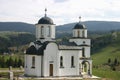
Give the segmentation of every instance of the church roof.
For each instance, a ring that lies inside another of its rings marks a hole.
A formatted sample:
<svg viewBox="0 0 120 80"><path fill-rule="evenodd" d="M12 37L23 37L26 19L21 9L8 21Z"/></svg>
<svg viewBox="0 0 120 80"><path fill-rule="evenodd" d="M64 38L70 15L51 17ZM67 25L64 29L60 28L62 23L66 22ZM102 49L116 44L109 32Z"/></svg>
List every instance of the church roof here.
<svg viewBox="0 0 120 80"><path fill-rule="evenodd" d="M62 50L81 50L81 47L77 46L71 46L63 45L59 45L59 49Z"/></svg>
<svg viewBox="0 0 120 80"><path fill-rule="evenodd" d="M63 41L61 42L59 42L58 45L62 45L71 46L77 46L75 42Z"/></svg>
<svg viewBox="0 0 120 80"><path fill-rule="evenodd" d="M73 29L86 29L85 25L84 25L79 22L79 23L76 24Z"/></svg>
<svg viewBox="0 0 120 80"><path fill-rule="evenodd" d="M79 18L80 20L74 27L73 29L86 29L85 25L81 23L81 15Z"/></svg>
<svg viewBox="0 0 120 80"><path fill-rule="evenodd" d="M35 41L34 44L37 45L35 44L39 45L39 48L37 50L36 46L33 45L29 47L26 51L26 54L37 55L44 55L44 51L46 47L49 42L47 41L43 43L42 43L39 41Z"/></svg>
<svg viewBox="0 0 120 80"><path fill-rule="evenodd" d="M37 51L35 47L36 46L31 45L33 46L31 46L26 50L26 54L35 54Z"/></svg>
<svg viewBox="0 0 120 80"><path fill-rule="evenodd" d="M34 44L36 45L32 45L26 50L26 54L33 55L44 55L44 51L46 48L46 47L50 42L51 41L47 41L43 43L40 42L42 41L35 41ZM61 50L81 50L81 46L89 46L87 45L81 45L77 46L76 43L72 42L64 41L66 42L60 42L58 43L54 42L58 45L58 49ZM40 47L35 47L38 46Z"/></svg>
<svg viewBox="0 0 120 80"><path fill-rule="evenodd" d="M41 18L38 22L38 24L49 24L53 25L54 24L52 19L48 17L47 16L46 11L47 13L47 9L45 7L45 16Z"/></svg>
<svg viewBox="0 0 120 80"><path fill-rule="evenodd" d="M54 24L52 19L46 16L42 17L38 22L38 24L49 24L53 25Z"/></svg>
<svg viewBox="0 0 120 80"><path fill-rule="evenodd" d="M77 43L72 42L64 41L66 42L62 42L58 43L59 49L62 50L80 50L81 48L80 47L75 44Z"/></svg>

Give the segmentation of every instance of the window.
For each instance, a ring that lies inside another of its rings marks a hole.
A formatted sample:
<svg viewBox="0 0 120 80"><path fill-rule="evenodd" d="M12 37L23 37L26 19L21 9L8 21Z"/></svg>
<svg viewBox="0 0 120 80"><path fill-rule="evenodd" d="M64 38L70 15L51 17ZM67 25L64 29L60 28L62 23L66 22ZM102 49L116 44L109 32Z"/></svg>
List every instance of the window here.
<svg viewBox="0 0 120 80"><path fill-rule="evenodd" d="M84 35L84 31L82 31L82 37L86 37Z"/></svg>
<svg viewBox="0 0 120 80"><path fill-rule="evenodd" d="M75 31L73 31L73 37L75 37Z"/></svg>
<svg viewBox="0 0 120 80"><path fill-rule="evenodd" d="M35 68L35 56L33 56L32 59L32 68Z"/></svg>
<svg viewBox="0 0 120 80"><path fill-rule="evenodd" d="M47 29L47 36L50 37L51 31L50 26L48 26Z"/></svg>
<svg viewBox="0 0 120 80"><path fill-rule="evenodd" d="M78 37L80 37L80 31L78 29Z"/></svg>
<svg viewBox="0 0 120 80"><path fill-rule="evenodd" d="M64 57L60 56L60 68L63 68L63 58Z"/></svg>
<svg viewBox="0 0 120 80"><path fill-rule="evenodd" d="M74 56L71 56L71 67L75 67L74 64Z"/></svg>
<svg viewBox="0 0 120 80"><path fill-rule="evenodd" d="M41 26L41 37L45 36L44 35L44 28L45 27Z"/></svg>
<svg viewBox="0 0 120 80"><path fill-rule="evenodd" d="M82 57L85 57L85 48L82 48Z"/></svg>

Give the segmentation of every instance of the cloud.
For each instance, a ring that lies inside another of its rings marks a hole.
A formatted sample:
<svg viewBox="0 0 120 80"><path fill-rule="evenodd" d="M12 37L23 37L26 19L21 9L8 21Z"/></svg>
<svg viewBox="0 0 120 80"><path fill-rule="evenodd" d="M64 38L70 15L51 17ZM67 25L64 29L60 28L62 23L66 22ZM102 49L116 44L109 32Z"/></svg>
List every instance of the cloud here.
<svg viewBox="0 0 120 80"><path fill-rule="evenodd" d="M53 19L55 24L59 25L60 24L64 24L68 23L75 22L79 21L78 17L81 16L83 21L86 20L118 20L118 21L120 20L119 15L120 17L120 0L0 0L0 21L18 21L32 23L34 24L37 23L40 18L44 16L44 9L46 8L48 9L47 14L47 15Z"/></svg>

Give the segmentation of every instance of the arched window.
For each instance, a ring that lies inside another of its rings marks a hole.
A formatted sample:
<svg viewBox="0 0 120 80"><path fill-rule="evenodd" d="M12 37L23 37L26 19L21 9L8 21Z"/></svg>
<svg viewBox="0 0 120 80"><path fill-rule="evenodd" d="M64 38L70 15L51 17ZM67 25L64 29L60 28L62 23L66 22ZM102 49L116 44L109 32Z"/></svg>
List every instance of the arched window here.
<svg viewBox="0 0 120 80"><path fill-rule="evenodd" d="M60 67L63 68L63 58L64 57L60 56Z"/></svg>
<svg viewBox="0 0 120 80"><path fill-rule="evenodd" d="M74 56L71 56L71 67L74 67Z"/></svg>
<svg viewBox="0 0 120 80"><path fill-rule="evenodd" d="M85 37L84 30L82 32L82 37Z"/></svg>
<svg viewBox="0 0 120 80"><path fill-rule="evenodd" d="M48 26L47 29L47 36L50 37L51 31L50 26Z"/></svg>
<svg viewBox="0 0 120 80"><path fill-rule="evenodd" d="M85 57L85 48L82 48L82 57Z"/></svg>
<svg viewBox="0 0 120 80"><path fill-rule="evenodd" d="M33 56L32 59L32 68L35 68L35 56Z"/></svg>
<svg viewBox="0 0 120 80"><path fill-rule="evenodd" d="M78 29L77 33L78 31L78 37L80 37L80 31Z"/></svg>
<svg viewBox="0 0 120 80"><path fill-rule="evenodd" d="M44 35L44 28L45 27L41 26L41 37L45 36Z"/></svg>

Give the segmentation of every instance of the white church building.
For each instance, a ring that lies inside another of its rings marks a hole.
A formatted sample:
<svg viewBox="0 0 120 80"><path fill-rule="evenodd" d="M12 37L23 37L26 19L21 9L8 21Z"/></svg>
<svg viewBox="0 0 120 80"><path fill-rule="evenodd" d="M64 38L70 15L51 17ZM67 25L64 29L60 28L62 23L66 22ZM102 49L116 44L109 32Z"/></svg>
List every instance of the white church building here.
<svg viewBox="0 0 120 80"><path fill-rule="evenodd" d="M36 41L30 43L30 44L27 50L26 49L25 60L25 76L29 76L44 77L49 77L54 76L52 77L69 76L81 76L85 74L91 76L92 74L92 60L90 57L91 41L87 36L87 28L80 22L79 22L76 24L75 25L72 32L73 32L73 34L69 40L68 42L62 42L58 43L55 39L55 32L56 32L55 28L55 24L54 24L52 19L48 17L45 9L45 16L41 18L35 26L36 26Z"/></svg>

